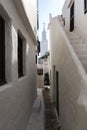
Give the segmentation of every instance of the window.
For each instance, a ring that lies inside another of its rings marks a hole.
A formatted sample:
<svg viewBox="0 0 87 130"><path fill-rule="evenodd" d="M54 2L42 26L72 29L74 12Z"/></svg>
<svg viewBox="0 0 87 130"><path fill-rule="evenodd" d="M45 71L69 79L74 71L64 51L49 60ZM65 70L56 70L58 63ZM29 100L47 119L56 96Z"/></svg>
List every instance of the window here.
<svg viewBox="0 0 87 130"><path fill-rule="evenodd" d="M5 21L2 17L1 15L0 18L0 86L6 83L5 78Z"/></svg>
<svg viewBox="0 0 87 130"><path fill-rule="evenodd" d="M74 2L73 2L70 9L70 31L71 33L74 29Z"/></svg>
<svg viewBox="0 0 87 130"><path fill-rule="evenodd" d="M65 27L65 18L63 18L63 24Z"/></svg>
<svg viewBox="0 0 87 130"><path fill-rule="evenodd" d="M37 40L38 45L37 46L38 54L39 56L40 50L40 42L41 41Z"/></svg>
<svg viewBox="0 0 87 130"><path fill-rule="evenodd" d="M84 0L84 13L86 13L87 11L87 0Z"/></svg>
<svg viewBox="0 0 87 130"><path fill-rule="evenodd" d="M23 77L26 73L26 40L23 35L22 35L20 31L18 31L18 76L19 78Z"/></svg>
<svg viewBox="0 0 87 130"><path fill-rule="evenodd" d="M18 76L19 78L23 76L24 75L23 72L23 40L19 34L18 35Z"/></svg>
<svg viewBox="0 0 87 130"><path fill-rule="evenodd" d="M37 63L37 55L35 55L36 65Z"/></svg>
<svg viewBox="0 0 87 130"><path fill-rule="evenodd" d="M38 76L39 75L43 75L43 69L42 68L38 68L37 71Z"/></svg>

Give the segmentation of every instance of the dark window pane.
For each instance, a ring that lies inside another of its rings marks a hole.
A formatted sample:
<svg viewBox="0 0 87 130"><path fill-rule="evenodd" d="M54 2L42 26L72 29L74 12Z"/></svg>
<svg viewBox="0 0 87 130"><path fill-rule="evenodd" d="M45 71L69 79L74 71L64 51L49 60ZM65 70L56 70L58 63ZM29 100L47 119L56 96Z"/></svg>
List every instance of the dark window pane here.
<svg viewBox="0 0 87 130"><path fill-rule="evenodd" d="M20 36L19 34L18 36L18 76L19 78L23 76L23 41L21 37Z"/></svg>
<svg viewBox="0 0 87 130"><path fill-rule="evenodd" d="M0 85L4 84L5 82L5 23L4 19L0 16Z"/></svg>
<svg viewBox="0 0 87 130"><path fill-rule="evenodd" d="M37 63L37 55L35 55L36 65Z"/></svg>
<svg viewBox="0 0 87 130"><path fill-rule="evenodd" d="M74 3L73 3L70 9L70 31L71 33L74 29Z"/></svg>
<svg viewBox="0 0 87 130"><path fill-rule="evenodd" d="M84 0L84 13L86 13L87 11L87 0Z"/></svg>

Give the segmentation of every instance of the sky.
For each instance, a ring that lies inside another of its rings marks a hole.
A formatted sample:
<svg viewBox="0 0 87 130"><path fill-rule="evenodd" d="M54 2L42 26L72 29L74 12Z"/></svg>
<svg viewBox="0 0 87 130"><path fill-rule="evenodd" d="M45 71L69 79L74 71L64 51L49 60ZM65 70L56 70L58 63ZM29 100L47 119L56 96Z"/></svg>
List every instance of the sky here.
<svg viewBox="0 0 87 130"><path fill-rule="evenodd" d="M57 16L58 14L62 14L62 8L65 1L66 0L39 0L39 38L41 41L41 37L42 33L41 35L43 28L43 23L46 23L46 30L47 32L47 28L49 21L49 13L53 14L51 15L53 16ZM48 32L47 34L47 39L48 37Z"/></svg>

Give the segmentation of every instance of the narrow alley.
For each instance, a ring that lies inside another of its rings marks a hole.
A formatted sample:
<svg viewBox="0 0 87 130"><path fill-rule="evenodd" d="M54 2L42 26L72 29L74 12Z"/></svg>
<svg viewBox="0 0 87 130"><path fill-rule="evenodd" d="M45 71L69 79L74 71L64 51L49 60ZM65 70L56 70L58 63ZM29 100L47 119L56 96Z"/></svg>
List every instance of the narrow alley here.
<svg viewBox="0 0 87 130"><path fill-rule="evenodd" d="M0 130L87 130L87 0L0 0Z"/></svg>
<svg viewBox="0 0 87 130"><path fill-rule="evenodd" d="M37 81L38 83L36 84L40 86L37 89L37 97L33 105L33 108L31 116L29 120L28 125L26 130L62 130L61 127L60 121L59 121L56 109L51 100L50 93L50 89L46 88L44 87L46 86L41 86L43 83L42 77L39 77Z"/></svg>

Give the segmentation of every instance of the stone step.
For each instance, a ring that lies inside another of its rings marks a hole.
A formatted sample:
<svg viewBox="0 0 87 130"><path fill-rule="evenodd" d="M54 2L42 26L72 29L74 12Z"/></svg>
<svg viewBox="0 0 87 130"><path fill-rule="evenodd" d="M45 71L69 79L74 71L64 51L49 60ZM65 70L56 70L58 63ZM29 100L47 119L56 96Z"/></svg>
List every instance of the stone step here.
<svg viewBox="0 0 87 130"><path fill-rule="evenodd" d="M87 65L82 64L86 72L87 72Z"/></svg>
<svg viewBox="0 0 87 130"><path fill-rule="evenodd" d="M38 86L42 86L44 84L37 84Z"/></svg>
<svg viewBox="0 0 87 130"><path fill-rule="evenodd" d="M77 44L73 44L73 47L78 48L86 48L87 46L87 45L83 43L79 43Z"/></svg>
<svg viewBox="0 0 87 130"><path fill-rule="evenodd" d="M75 41L70 41L70 42L72 46L77 45L78 47L79 44L83 44L80 40L79 42L74 40Z"/></svg>
<svg viewBox="0 0 87 130"><path fill-rule="evenodd" d="M79 54L79 57L84 58L86 58L87 56L87 54Z"/></svg>
<svg viewBox="0 0 87 130"><path fill-rule="evenodd" d="M81 62L83 62L87 60L87 55L78 55L78 59L79 58Z"/></svg>
<svg viewBox="0 0 87 130"><path fill-rule="evenodd" d="M42 86L44 84L37 84L38 86Z"/></svg>
<svg viewBox="0 0 87 130"><path fill-rule="evenodd" d="M83 67L86 71L87 73L87 61L85 60L80 59L80 61Z"/></svg>
<svg viewBox="0 0 87 130"><path fill-rule="evenodd" d="M83 67L86 68L87 71L87 64L82 63Z"/></svg>
<svg viewBox="0 0 87 130"><path fill-rule="evenodd" d="M83 64L87 64L87 59L81 59L81 61Z"/></svg>
<svg viewBox="0 0 87 130"><path fill-rule="evenodd" d="M44 81L40 80L42 81L37 81L37 83L42 83Z"/></svg>
<svg viewBox="0 0 87 130"><path fill-rule="evenodd" d="M37 81L37 83L43 83L42 79L41 81Z"/></svg>
<svg viewBox="0 0 87 130"><path fill-rule="evenodd" d="M44 81L37 81L37 83L42 83Z"/></svg>
<svg viewBox="0 0 87 130"><path fill-rule="evenodd" d="M72 45L73 44L83 44L83 43L82 39L69 39Z"/></svg>
<svg viewBox="0 0 87 130"><path fill-rule="evenodd" d="M66 32L67 36L78 36L78 34L77 33L73 31L74 32Z"/></svg>
<svg viewBox="0 0 87 130"><path fill-rule="evenodd" d="M73 39L77 39L77 40L81 39L81 37L76 35L68 35L68 38L72 40Z"/></svg>
<svg viewBox="0 0 87 130"><path fill-rule="evenodd" d="M44 81L37 81L37 83L42 83Z"/></svg>
<svg viewBox="0 0 87 130"><path fill-rule="evenodd" d="M43 84L37 84L37 86L43 86Z"/></svg>
<svg viewBox="0 0 87 130"><path fill-rule="evenodd" d="M87 55L87 48L75 48L76 53L79 55L79 54L86 55Z"/></svg>
<svg viewBox="0 0 87 130"><path fill-rule="evenodd" d="M87 71L87 44L85 44L81 37L74 32L69 33L67 35L69 40L75 51L83 66L86 71Z"/></svg>

